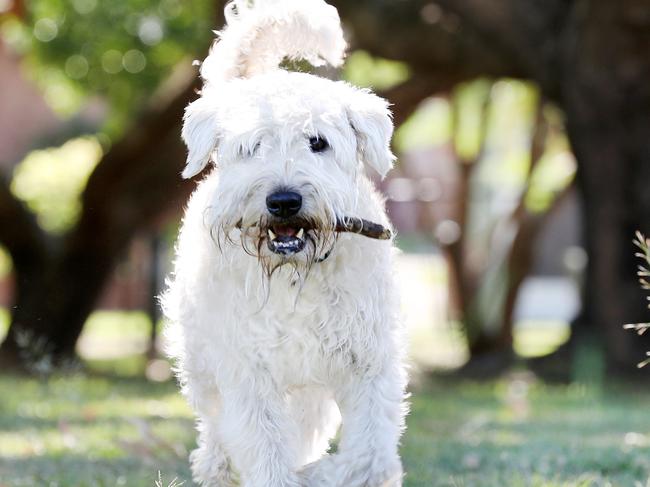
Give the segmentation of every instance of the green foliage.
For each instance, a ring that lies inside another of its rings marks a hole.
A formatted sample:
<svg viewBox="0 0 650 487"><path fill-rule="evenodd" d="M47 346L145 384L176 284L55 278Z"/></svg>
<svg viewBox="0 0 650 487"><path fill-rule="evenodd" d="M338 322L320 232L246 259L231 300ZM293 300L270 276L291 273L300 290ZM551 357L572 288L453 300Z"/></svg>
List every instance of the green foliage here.
<svg viewBox="0 0 650 487"><path fill-rule="evenodd" d="M95 138L88 137L71 140L59 148L54 148L31 152L24 161L16 167L11 189L16 196L25 202L37 216L39 224L42 228L55 234L61 234L70 228L77 220L81 209L80 196L88 178L102 155L102 148Z"/></svg>
<svg viewBox="0 0 650 487"><path fill-rule="evenodd" d="M449 98L437 97L426 100L398 130L395 137L395 147L401 152L424 149L451 143L460 161L479 164L476 175L477 183L484 192L520 191L524 185L530 164L530 149L539 97L537 89L532 84L514 80L500 80L495 82L485 79L478 79L474 81L460 84ZM555 138L555 153L567 153L561 139ZM535 181L545 182L557 172L554 165L550 169L553 174L549 176L548 171ZM550 184L555 189L558 184Z"/></svg>
<svg viewBox="0 0 650 487"><path fill-rule="evenodd" d="M48 101L62 113L73 113L88 96L99 96L105 99L110 111L109 133L120 133L125 122L160 83L167 77L178 62L188 57L198 57L210 40L215 17L213 12L217 2L206 0L125 0L116 2L95 0L32 0L27 2L27 17L24 22L10 18L1 26L4 39L25 54L33 76L43 90Z"/></svg>
<svg viewBox="0 0 650 487"><path fill-rule="evenodd" d="M5 308L0 308L0 342L5 338L9 325L10 319L9 311ZM5 263L2 264L7 266L2 270L10 271L12 265L10 257L4 249L0 248L0 254L4 254L3 259L6 259Z"/></svg>
<svg viewBox="0 0 650 487"><path fill-rule="evenodd" d="M11 272L12 266L12 261L10 256L8 252L2 247L0 247L0 279L4 278ZM0 319L0 341L2 338L2 323L1 325L2 319ZM0 311L0 317L2 312Z"/></svg>
<svg viewBox="0 0 650 487"><path fill-rule="evenodd" d="M490 81L483 79L468 83L463 83L456 88L452 102L454 106L455 115L453 141L456 152L462 161L471 161L479 157L485 137L487 120L485 114L485 109L492 85Z"/></svg>
<svg viewBox="0 0 650 487"><path fill-rule="evenodd" d="M214 9L220 2L205 0L128 0L116 2L93 0L32 0L26 2L26 15L24 19L6 16L0 20L0 37L23 55L27 71L39 86L50 105L63 115L72 115L91 99L106 107L106 120L99 138L105 147L128 128L134 116L179 63L200 56L213 37ZM79 197L88 178L103 153L96 139L86 138L69 141L61 147L33 152L16 169L11 190L37 214L39 224L46 230L59 235L75 224L80 211Z"/></svg>
<svg viewBox="0 0 650 487"><path fill-rule="evenodd" d="M365 51L358 50L351 53L347 59L342 74L342 78L357 86L371 88L375 90L386 90L408 79L410 75L409 68L405 63L381 58L373 57Z"/></svg>
<svg viewBox="0 0 650 487"><path fill-rule="evenodd" d="M454 158L457 166L456 177L463 179L462 193L446 193L446 198L467 198L466 209L459 235L464 237L465 259L471 261L466 277L475 283L466 287L478 290L471 296L463 296L467 306L464 325L470 337L482 332L494 337L503 323L504 304L510 283L507 264L517 228L515 224L522 204L527 213L521 213L525 219L547 212L558 199L558 195L570 185L575 175L576 163L569 149L561 115L557 110L545 105L540 121L540 90L533 84L511 79L492 80L479 79L456 86L450 96L427 99L396 133L395 144L399 152L424 151L438 147L438 151L429 151L430 157ZM539 347L531 346L531 340L523 340L524 355L537 354L556 346L557 341L552 340ZM460 201L455 201L456 209L462 206ZM435 221L435 226L448 222Z"/></svg>
<svg viewBox="0 0 650 487"><path fill-rule="evenodd" d="M423 102L415 113L397 129L394 139L394 144L398 152L406 152L412 150L418 150L447 143L450 139L452 134L451 113L450 103L444 98L440 97L428 98Z"/></svg>
<svg viewBox="0 0 650 487"><path fill-rule="evenodd" d="M546 106L542 114L549 129L545 141L545 149L532 174L528 191L525 197L525 203L528 210L537 213L543 213L549 209L558 193L568 186L574 179L577 167L577 163L571 151L568 139L563 129L563 117L559 110L551 106Z"/></svg>
<svg viewBox="0 0 650 487"><path fill-rule="evenodd" d="M535 124L535 118L539 97L538 91L532 84L515 80L506 79L497 81L492 85L489 94L489 109L487 113L485 136L482 158L477 177L484 184L489 186L492 191L503 190L517 191L524 184L530 164L530 150ZM483 88L478 85L477 90Z"/></svg>
<svg viewBox="0 0 650 487"><path fill-rule="evenodd" d="M551 206L557 194L566 187L573 181L576 170L576 162L571 152L567 150L562 151L548 150L538 163L533 172L531 177L532 181L525 200L526 207L532 212L537 213L542 213L548 210Z"/></svg>

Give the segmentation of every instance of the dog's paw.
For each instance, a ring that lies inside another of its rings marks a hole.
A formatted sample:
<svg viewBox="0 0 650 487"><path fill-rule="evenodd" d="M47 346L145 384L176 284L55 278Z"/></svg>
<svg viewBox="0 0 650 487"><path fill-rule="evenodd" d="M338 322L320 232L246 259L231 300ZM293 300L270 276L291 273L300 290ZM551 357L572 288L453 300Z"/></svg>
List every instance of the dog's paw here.
<svg viewBox="0 0 650 487"><path fill-rule="evenodd" d="M300 481L302 487L319 487L328 485L332 486L339 485L335 483L327 483L326 472L331 469L332 457L328 455L303 467L298 473Z"/></svg>
<svg viewBox="0 0 650 487"><path fill-rule="evenodd" d="M210 452L205 449L200 447L191 452L190 456L190 460L194 482L205 487L235 487L238 483L237 479L230 467L229 463L225 457L219 452Z"/></svg>
<svg viewBox="0 0 650 487"><path fill-rule="evenodd" d="M351 456L347 459L337 454L324 457L313 463L306 465L299 473L301 484L305 487L401 487L403 475L401 462L397 459L384 463L360 460ZM379 469L371 467L379 464Z"/></svg>

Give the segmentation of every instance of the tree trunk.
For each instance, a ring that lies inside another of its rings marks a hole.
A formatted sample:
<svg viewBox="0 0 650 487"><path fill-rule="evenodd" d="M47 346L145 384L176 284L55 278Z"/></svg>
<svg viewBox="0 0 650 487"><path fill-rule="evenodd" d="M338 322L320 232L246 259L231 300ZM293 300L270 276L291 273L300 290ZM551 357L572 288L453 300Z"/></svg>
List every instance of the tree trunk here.
<svg viewBox="0 0 650 487"><path fill-rule="evenodd" d="M162 109L151 109L103 158L92 174L82 197L82 213L76 225L56 248L44 248L42 232L35 229L31 238L23 234L2 233L3 243L8 247L14 261L15 274L17 276L15 306L12 308L10 330L0 349L1 362L37 366L53 362L55 366L75 356L75 346L85 321L92 310L114 267L136 232L145 230L151 220L171 205L186 197L192 188L190 183L182 183L179 176L186 154L178 133L185 105L196 96L195 79L181 87ZM3 206L0 198L0 222L2 222L3 210L21 205L7 195L7 204ZM31 216L25 210L17 221L31 221ZM19 212L3 211L14 223Z"/></svg>
<svg viewBox="0 0 650 487"><path fill-rule="evenodd" d="M632 240L636 230L650 232L650 33L650 4L639 0L627 0L620 2L576 2L565 61L564 92L564 106L567 116L568 130L573 149L579 162L578 179L584 202L585 238L589 260L587 272L583 312L578 324L589 325L590 333L597 333L605 345L610 363L616 367L631 368L644 357L644 350L650 348L648 340L622 330L622 324L648 320L646 302L639 288L635 273L636 265Z"/></svg>

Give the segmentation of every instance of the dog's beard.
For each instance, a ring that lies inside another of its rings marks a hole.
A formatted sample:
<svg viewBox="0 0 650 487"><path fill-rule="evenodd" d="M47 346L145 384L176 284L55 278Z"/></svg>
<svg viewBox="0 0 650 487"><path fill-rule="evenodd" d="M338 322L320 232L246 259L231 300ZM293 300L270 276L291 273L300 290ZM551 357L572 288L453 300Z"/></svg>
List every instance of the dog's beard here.
<svg viewBox="0 0 650 487"><path fill-rule="evenodd" d="M213 228L213 238L222 251L224 244L238 246L247 254L255 258L269 279L276 270L285 266L290 266L299 277L305 278L313 266L327 258L333 249L337 239L336 223L318 218L303 216L287 218L277 218L265 215L254 221L245 221L241 218L234 224L228 222Z"/></svg>

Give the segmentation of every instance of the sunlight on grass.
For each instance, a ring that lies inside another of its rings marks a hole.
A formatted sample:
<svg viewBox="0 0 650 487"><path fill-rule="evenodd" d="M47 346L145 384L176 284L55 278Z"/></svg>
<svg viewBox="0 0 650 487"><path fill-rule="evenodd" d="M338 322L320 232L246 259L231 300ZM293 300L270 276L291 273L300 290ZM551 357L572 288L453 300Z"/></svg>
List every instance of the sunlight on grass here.
<svg viewBox="0 0 650 487"><path fill-rule="evenodd" d="M93 359L109 359L115 357L143 353L146 349L151 329L151 325L146 313L139 311L97 311L92 313L86 323L78 344L78 351L84 358Z"/></svg>
<svg viewBox="0 0 650 487"><path fill-rule="evenodd" d="M0 484L36 486L48 485L73 486L118 485L153 485L159 469L170 477L188 478L187 455L193 444L193 420L184 400L179 396L173 383L159 384L136 381L77 376L55 377L40 380L8 377L0 377L0 391L13 391L9 398L5 396L0 407Z"/></svg>
<svg viewBox="0 0 650 487"><path fill-rule="evenodd" d="M650 406L650 392L613 385L584 374L571 386L542 385L528 372L515 372L497 381L477 383L456 379L434 379L419 373L412 384L411 411L401 449L406 472L404 487L498 486L551 487L622 485L643 486L650 475L650 435L646 412ZM152 326L143 312L97 311L90 316L78 348L89 369L103 375L73 375L35 378L0 376L0 485L14 486L71 485L83 487L117 485L140 487L156 485L159 473L165 482L190 482L188 454L195 446L194 418L173 381L152 382L142 378L148 363L143 355ZM409 339L409 353L417 371L458 366L467 358L466 346L458 325L446 322L446 272L443 260L436 254L406 254L398 259L398 272ZM569 336L566 323L549 321L523 321L515 328L515 349L527 357L552 350ZM580 367L594 373L594 354L585 349Z"/></svg>
<svg viewBox="0 0 650 487"><path fill-rule="evenodd" d="M145 353L148 349L151 331L151 324L147 315L141 311L109 311L103 310L92 313L87 321L82 334L77 345L77 351L87 365L93 370L106 373L113 373L125 376L136 376L141 375L146 372L148 361Z"/></svg>
<svg viewBox="0 0 650 487"><path fill-rule="evenodd" d="M514 348L517 354L523 357L532 357L545 355L551 353L568 340L570 335L570 328L568 323L560 321L546 321L542 320L534 321L519 321L514 331Z"/></svg>
<svg viewBox="0 0 650 487"><path fill-rule="evenodd" d="M405 487L500 486L544 487L593 486L627 486L644 485L650 473L650 437L646 412L650 406L650 393L615 385L606 393L585 385L550 386L539 383L527 374L520 373L487 383L424 379L412 390L411 411L401 450L406 472ZM140 379L127 379L73 375L40 379L0 376L0 389L4 394L0 406L0 477L4 486L35 486L52 485L81 487L119 485L136 487L154 486L159 474L166 481L189 482L188 452L195 446L195 433L192 415L173 382L153 383Z"/></svg>

